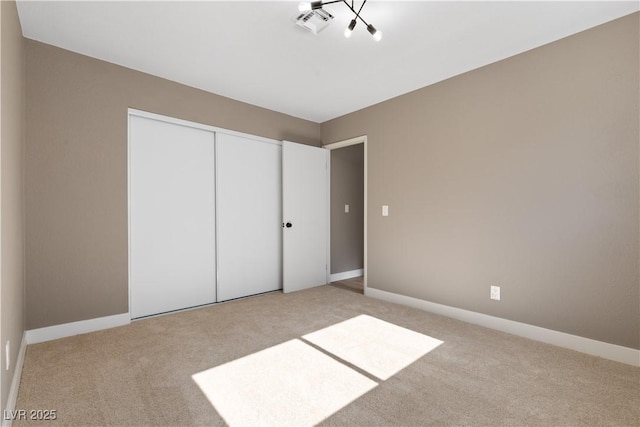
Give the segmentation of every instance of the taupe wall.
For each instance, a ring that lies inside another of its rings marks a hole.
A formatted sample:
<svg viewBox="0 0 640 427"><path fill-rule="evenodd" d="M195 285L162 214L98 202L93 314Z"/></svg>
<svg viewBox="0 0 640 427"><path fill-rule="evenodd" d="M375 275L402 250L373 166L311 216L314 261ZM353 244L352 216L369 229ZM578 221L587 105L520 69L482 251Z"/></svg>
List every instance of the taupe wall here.
<svg viewBox="0 0 640 427"><path fill-rule="evenodd" d="M325 144L365 134L368 138L368 283L370 287L637 349L640 345L639 212L639 14L634 14L545 46L322 124L322 139ZM502 286L502 301L489 301L489 285ZM381 217L380 206L388 203L391 216Z"/></svg>
<svg viewBox="0 0 640 427"><path fill-rule="evenodd" d="M364 216L364 144L358 144L331 151L331 214L330 218L331 226L331 274L355 270L363 268ZM345 213L345 204L349 204L349 213Z"/></svg>
<svg viewBox="0 0 640 427"><path fill-rule="evenodd" d="M314 145L320 145L320 125L236 101L33 41L26 41L27 90L26 212L27 308L26 325L30 329L128 312L127 263L127 111L129 107L280 140L284 139Z"/></svg>
<svg viewBox="0 0 640 427"><path fill-rule="evenodd" d="M7 399L24 330L24 196L23 189L24 157L25 95L25 80L24 41L17 13L15 2L3 1L0 4L1 31L0 38L0 91L1 95L0 116L0 169L1 173L0 204L1 217L0 276L1 331L0 382L0 402L2 411L6 408ZM5 370L5 343L10 340L10 370Z"/></svg>

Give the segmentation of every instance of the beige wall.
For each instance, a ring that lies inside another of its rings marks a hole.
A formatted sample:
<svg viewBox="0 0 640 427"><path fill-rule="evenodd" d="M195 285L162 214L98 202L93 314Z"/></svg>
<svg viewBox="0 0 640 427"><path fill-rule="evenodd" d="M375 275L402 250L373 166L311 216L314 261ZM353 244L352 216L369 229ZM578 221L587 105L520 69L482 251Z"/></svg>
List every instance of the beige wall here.
<svg viewBox="0 0 640 427"><path fill-rule="evenodd" d="M280 140L284 139L314 145L320 145L320 125L236 101L33 41L26 41L27 87L26 219L27 271L27 329L31 329L128 312L127 260L127 111L129 107Z"/></svg>
<svg viewBox="0 0 640 427"><path fill-rule="evenodd" d="M331 212L330 216L331 230L331 274L355 270L363 268L364 218L364 144L358 144L331 151ZM349 213L345 213L345 204L349 204Z"/></svg>
<svg viewBox="0 0 640 427"><path fill-rule="evenodd" d="M640 345L639 214L639 14L634 14L579 34L322 124L322 139L325 144L365 134L368 138L368 283L370 287L637 349ZM489 285L502 286L502 301L489 301ZM390 205L390 217L380 217L380 206Z"/></svg>
<svg viewBox="0 0 640 427"><path fill-rule="evenodd" d="M0 174L1 178L0 199L1 222L0 235L0 300L1 308L0 325L1 333L0 380L0 402L2 411L6 408L7 399L24 330L24 194L23 190L24 158L24 136L25 116L24 41L17 13L15 2L3 1L0 4L0 94L1 101L0 110ZM10 370L5 370L5 343L10 341Z"/></svg>

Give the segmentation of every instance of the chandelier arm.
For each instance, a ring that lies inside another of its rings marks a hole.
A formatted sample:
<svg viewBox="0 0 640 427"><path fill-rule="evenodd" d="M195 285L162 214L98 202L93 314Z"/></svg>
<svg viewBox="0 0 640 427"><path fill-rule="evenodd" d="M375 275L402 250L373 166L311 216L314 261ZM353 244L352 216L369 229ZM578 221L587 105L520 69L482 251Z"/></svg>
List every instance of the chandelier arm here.
<svg viewBox="0 0 640 427"><path fill-rule="evenodd" d="M360 14L363 8L367 1L368 0L364 0L360 8L357 13L357 15L361 15ZM352 0L352 4L353 6L353 2Z"/></svg>
<svg viewBox="0 0 640 427"><path fill-rule="evenodd" d="M356 12L354 8L350 5L349 4L346 0L342 0L345 4L356 16L356 18L360 19L364 24L364 25L368 26L367 22L360 16L359 12ZM363 4L360 9L361 11L362 9L362 8L366 2L366 0L365 0Z"/></svg>

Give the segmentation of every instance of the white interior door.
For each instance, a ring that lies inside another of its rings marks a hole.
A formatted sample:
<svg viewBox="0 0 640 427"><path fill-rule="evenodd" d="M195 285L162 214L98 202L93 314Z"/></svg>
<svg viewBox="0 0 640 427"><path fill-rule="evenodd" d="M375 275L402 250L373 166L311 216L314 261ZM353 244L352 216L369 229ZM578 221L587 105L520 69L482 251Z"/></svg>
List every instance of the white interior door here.
<svg viewBox="0 0 640 427"><path fill-rule="evenodd" d="M215 137L213 132L192 127L131 115L129 123L129 191L130 226L130 312L132 318L136 318L209 303L216 302L215 227Z"/></svg>
<svg viewBox="0 0 640 427"><path fill-rule="evenodd" d="M281 224L282 212L281 147L279 143L271 143L233 135L218 133L216 144L218 239L218 302L235 298L282 289L282 239Z"/></svg>
<svg viewBox="0 0 640 427"><path fill-rule="evenodd" d="M327 284L328 264L328 173L329 151L325 149L284 141L282 147L283 211L283 292L289 292Z"/></svg>

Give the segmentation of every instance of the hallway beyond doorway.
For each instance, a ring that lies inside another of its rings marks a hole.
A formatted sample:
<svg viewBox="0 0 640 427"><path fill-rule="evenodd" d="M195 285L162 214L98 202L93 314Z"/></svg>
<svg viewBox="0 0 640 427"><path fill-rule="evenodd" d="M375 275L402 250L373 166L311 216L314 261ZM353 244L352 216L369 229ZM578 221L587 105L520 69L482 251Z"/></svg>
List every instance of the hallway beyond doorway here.
<svg viewBox="0 0 640 427"><path fill-rule="evenodd" d="M357 293L364 294L364 277L362 276L331 282L330 285Z"/></svg>

